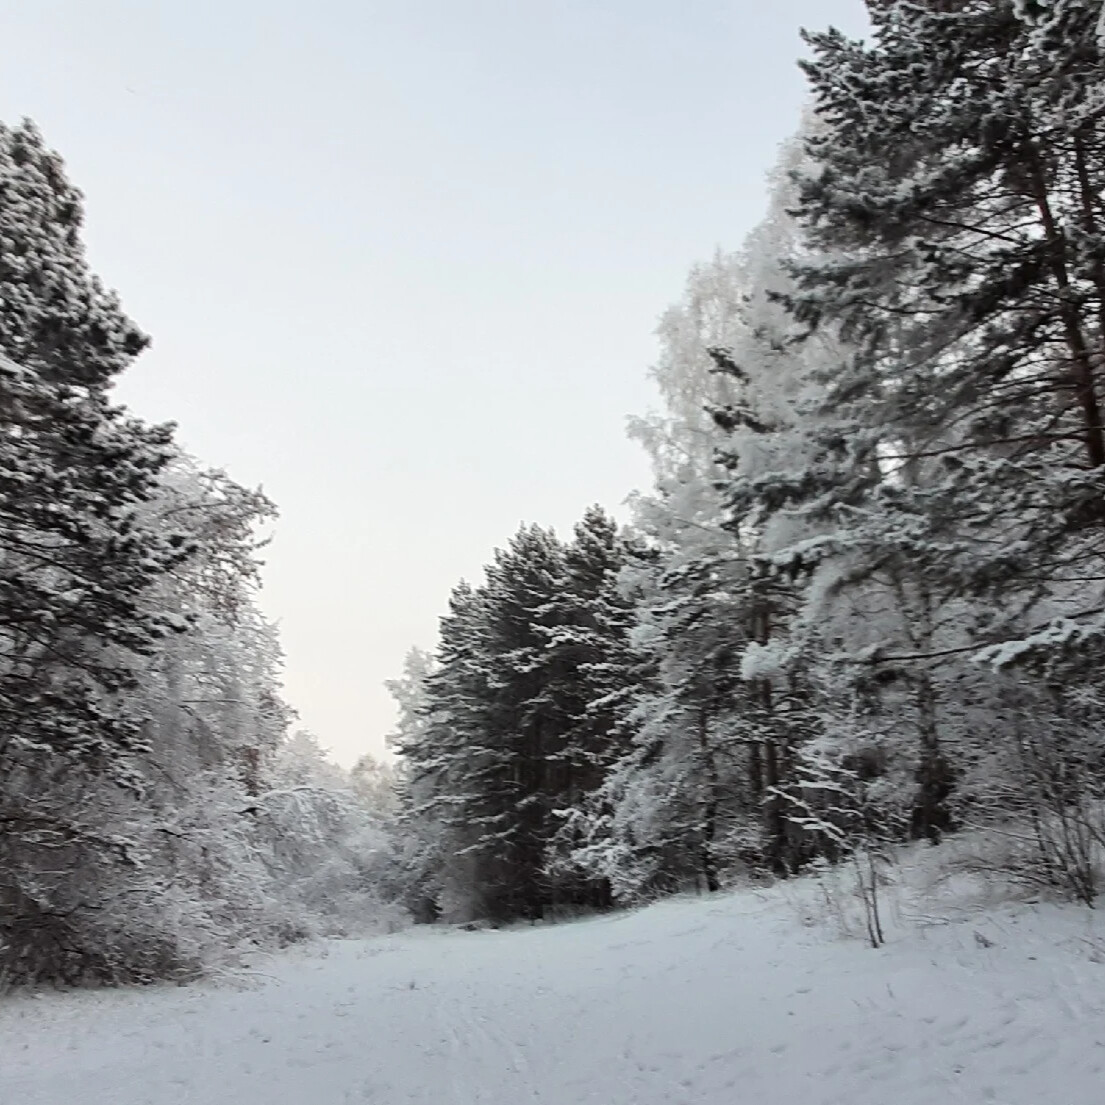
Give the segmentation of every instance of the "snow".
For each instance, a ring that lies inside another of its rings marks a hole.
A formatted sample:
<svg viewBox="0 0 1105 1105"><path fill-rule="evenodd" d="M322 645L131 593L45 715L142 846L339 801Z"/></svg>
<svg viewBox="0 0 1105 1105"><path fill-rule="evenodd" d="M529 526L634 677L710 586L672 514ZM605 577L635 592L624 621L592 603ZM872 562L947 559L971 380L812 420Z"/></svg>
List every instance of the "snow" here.
<svg viewBox="0 0 1105 1105"><path fill-rule="evenodd" d="M898 917L889 944L877 952L829 927L817 912L821 888L808 882L803 887L669 901L641 911L554 926L495 931L415 930L370 941L338 942L270 960L240 978L186 988L8 997L0 1007L0 1102L24 1105L288 1105L362 1103L381 1105L693 1105L830 1105L944 1105L1100 1105L1105 1084L1105 937L1091 910L1050 905L1005 904L982 915L958 915L929 899L927 919Z"/></svg>

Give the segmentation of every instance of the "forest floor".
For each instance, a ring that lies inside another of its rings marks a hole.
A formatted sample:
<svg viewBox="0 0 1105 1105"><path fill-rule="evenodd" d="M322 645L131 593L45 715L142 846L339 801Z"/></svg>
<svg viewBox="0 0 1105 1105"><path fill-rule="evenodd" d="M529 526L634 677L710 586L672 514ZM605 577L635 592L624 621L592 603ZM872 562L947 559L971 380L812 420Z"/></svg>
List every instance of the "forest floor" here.
<svg viewBox="0 0 1105 1105"><path fill-rule="evenodd" d="M10 996L0 1001L0 1101L6 1105L413 1105L733 1105L742 1101L765 1105L946 1105L1100 1105L1105 1099L1105 929L1094 912L1077 906L968 900L953 887L887 897L888 945L877 951L863 945L843 883L830 895L812 879L782 887L666 902L639 911L573 923L498 931L415 930L371 940L333 942L258 962L251 969L201 985L123 991Z"/></svg>

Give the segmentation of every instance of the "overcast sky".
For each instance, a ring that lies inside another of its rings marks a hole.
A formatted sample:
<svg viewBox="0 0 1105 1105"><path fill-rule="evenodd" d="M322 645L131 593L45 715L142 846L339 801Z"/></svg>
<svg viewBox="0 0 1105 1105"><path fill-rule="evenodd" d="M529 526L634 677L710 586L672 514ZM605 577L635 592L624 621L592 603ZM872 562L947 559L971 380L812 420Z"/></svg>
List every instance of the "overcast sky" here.
<svg viewBox="0 0 1105 1105"><path fill-rule="evenodd" d="M90 260L155 341L119 390L139 415L178 421L184 447L245 483L262 484L283 512L269 553L264 607L283 627L289 697L305 724L347 764L363 751L379 752L394 715L382 681L398 673L409 645L431 646L451 586L479 569L523 520L552 524L565 533L591 501L614 507L649 479L644 458L624 434L625 417L654 405L645 372L655 357L654 325L695 261L739 244L764 207L764 177L779 143L794 129L803 98L798 26L862 28L860 0L0 0L0 119L35 118L87 197Z"/></svg>

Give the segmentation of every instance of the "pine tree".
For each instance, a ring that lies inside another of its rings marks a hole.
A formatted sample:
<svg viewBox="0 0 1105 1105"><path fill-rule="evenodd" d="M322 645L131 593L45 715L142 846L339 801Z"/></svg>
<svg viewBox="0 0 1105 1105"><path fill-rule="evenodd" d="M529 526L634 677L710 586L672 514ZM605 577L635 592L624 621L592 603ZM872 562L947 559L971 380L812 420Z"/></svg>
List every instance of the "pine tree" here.
<svg viewBox="0 0 1105 1105"><path fill-rule="evenodd" d="M564 584L564 549L553 533L538 526L524 526L488 566L481 596L483 607L483 649L490 666L484 671L483 700L465 705L479 709L479 723L472 752L478 758L466 771L471 790L464 817L478 835L466 851L479 862L479 885L487 914L495 919L539 918L553 899L543 869L553 818L552 782L567 723L563 703L550 692L554 677L547 648L547 631L551 626L550 604Z"/></svg>
<svg viewBox="0 0 1105 1105"><path fill-rule="evenodd" d="M553 905L608 907L612 900L609 880L603 877L582 877L570 857L581 842L578 818L602 786L611 767L627 749L631 735L626 718L639 682L642 659L630 641L635 619L635 598L622 587L622 574L631 548L612 518L596 505L586 512L564 554L564 584L561 592L542 613L542 621L548 623L545 669L548 674L545 692L563 719L558 736L559 749L550 757L552 775L548 784L555 820L560 822L547 847Z"/></svg>
<svg viewBox="0 0 1105 1105"><path fill-rule="evenodd" d="M110 645L135 655L150 652L180 621L142 607L141 596L188 553L182 542L141 526L137 511L154 494L159 473L171 455L169 427L142 427L108 402L107 387L146 341L87 269L78 235L81 218L80 195L66 182L58 158L45 149L36 129L27 124L14 130L0 127L0 216L3 220L4 248L0 263L0 510L0 547L5 558L0 583L0 622L5 660L0 677L0 757L63 757L105 769L125 768L114 750L130 747L136 738L135 727L112 712L112 699L129 681L128 665Z"/></svg>
<svg viewBox="0 0 1105 1105"><path fill-rule="evenodd" d="M983 639L1013 640L1033 624L1023 613L1041 599L1037 625L1059 606L1073 619L1097 619L1096 557L1105 451L1096 375L1105 309L1105 268L1098 197L1105 179L1105 133L1089 104L1102 76L1102 60L1094 37L1095 3L1064 0L1023 19L1013 3L968 3L941 11L919 3L874 10L874 44L865 48L831 32L810 37L815 57L807 65L824 133L807 143L812 169L802 179L799 215L820 258L795 266L799 288L788 301L800 322L836 326L857 351L828 377L821 453L836 485L815 504L824 518L843 509L864 523L848 526L848 547L879 562L895 556L939 596L981 599L1006 612L984 627ZM794 489L813 508L813 495Z"/></svg>
<svg viewBox="0 0 1105 1105"><path fill-rule="evenodd" d="M478 588L463 584L453 592L432 668L418 675L419 692L412 697L406 682L394 690L416 706L404 716L396 748L404 764L401 772L406 820L421 842L412 873L417 897L434 887L440 911L449 918L534 919L565 908L606 906L611 898L606 881L559 861L570 848L577 809L600 785L624 744L625 698L634 684L636 657L629 639L634 605L618 586L626 549L613 521L598 507L588 510L567 547L541 526L524 526L486 569L486 582Z"/></svg>
<svg viewBox="0 0 1105 1105"><path fill-rule="evenodd" d="M136 786L136 757L143 744L142 717L126 708L140 665L184 620L148 601L154 586L190 554L188 541L143 524L142 509L157 492L159 475L172 454L170 427L144 427L109 402L109 384L146 342L87 268L79 235L82 216L80 198L32 124L0 129L0 723L0 911L6 919L2 939L7 963L15 977L52 969L36 962L39 953L70 959L67 970L84 969L79 938L60 934L71 927L63 904L34 878L36 869L56 869L58 843L114 862L131 863L126 842L85 823L77 793L84 781L102 774Z"/></svg>
<svg viewBox="0 0 1105 1105"><path fill-rule="evenodd" d="M1100 629L1099 553L1102 446L1096 379L1105 285L1099 261L1098 177L1105 171L1098 122L1087 105L1101 73L1092 6L1073 0L1052 5L899 3L872 6L873 44L848 43L837 31L808 37L815 56L805 65L815 93L815 122L798 169L796 215L805 237L788 265L790 285L771 290L812 339L843 345L810 376L817 391L799 412L803 462L736 479L729 490L734 510L786 521L791 539L772 542L770 566L793 575L810 572L815 602L804 613L813 652L838 652L835 680L840 690L916 731L918 750L912 830L933 837L951 824L952 746L963 735L962 714L989 696L984 679L954 663L987 642L1000 642L999 661L1074 641L1090 644ZM869 611L868 620L843 630L832 610L845 600Z"/></svg>

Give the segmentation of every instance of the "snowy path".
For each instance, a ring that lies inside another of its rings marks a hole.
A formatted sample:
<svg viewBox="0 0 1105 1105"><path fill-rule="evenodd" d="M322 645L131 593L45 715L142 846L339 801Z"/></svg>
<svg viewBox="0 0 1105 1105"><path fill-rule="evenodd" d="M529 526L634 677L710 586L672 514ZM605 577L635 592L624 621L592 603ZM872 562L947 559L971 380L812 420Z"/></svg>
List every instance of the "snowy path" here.
<svg viewBox="0 0 1105 1105"><path fill-rule="evenodd" d="M370 941L332 944L327 956L278 958L251 990L211 987L10 999L0 1005L0 1104L5 1105L340 1105L660 1105L828 1105L839 1101L855 1105L1100 1105L1105 1099L1105 968L1089 913L1073 909L1019 907L977 921L911 932L880 953L800 925L786 905L751 893L706 901L674 901L630 915L554 927L496 933L416 932Z"/></svg>

